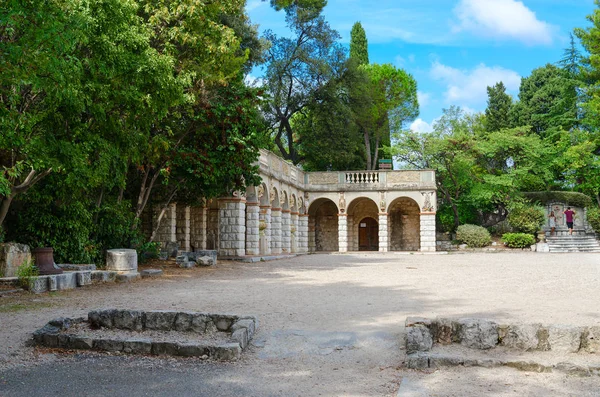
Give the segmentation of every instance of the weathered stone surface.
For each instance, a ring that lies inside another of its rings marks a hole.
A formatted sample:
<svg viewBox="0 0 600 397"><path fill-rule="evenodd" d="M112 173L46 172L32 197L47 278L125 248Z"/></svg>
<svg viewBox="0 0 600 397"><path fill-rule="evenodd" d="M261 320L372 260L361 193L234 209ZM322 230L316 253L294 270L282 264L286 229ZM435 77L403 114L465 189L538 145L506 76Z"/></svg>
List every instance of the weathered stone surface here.
<svg viewBox="0 0 600 397"><path fill-rule="evenodd" d="M247 329L249 339L252 339L255 332L256 327L255 325L255 321L250 319L241 319L234 323L231 328L231 331L234 332L240 329Z"/></svg>
<svg viewBox="0 0 600 397"><path fill-rule="evenodd" d="M570 353L575 353L579 351L581 344L582 329L578 327L555 325L548 327L549 334L548 337L548 341L550 346L550 350L555 352Z"/></svg>
<svg viewBox="0 0 600 397"><path fill-rule="evenodd" d="M61 330L65 330L71 327L72 323L71 318L60 317L58 318L53 319L47 323L52 326L57 327Z"/></svg>
<svg viewBox="0 0 600 397"><path fill-rule="evenodd" d="M217 251L215 250L198 250L194 251L194 253L196 260L197 260L202 257L207 257L211 258L210 265L208 266L212 266L217 265Z"/></svg>
<svg viewBox="0 0 600 397"><path fill-rule="evenodd" d="M552 368L543 365L532 361L508 361L505 365L509 367L517 369L523 371L530 372L545 373L552 372Z"/></svg>
<svg viewBox="0 0 600 397"><path fill-rule="evenodd" d="M57 336L61 328L47 324L45 326L37 330L33 334L33 339L35 344L41 345L45 345L45 339L44 339L46 335L52 335ZM56 338L55 342L57 345L58 341ZM48 347L53 347L52 345Z"/></svg>
<svg viewBox="0 0 600 397"><path fill-rule="evenodd" d="M194 262L185 261L187 262L182 262L178 263L178 266L181 268L187 269L194 268L196 265L196 263Z"/></svg>
<svg viewBox="0 0 600 397"><path fill-rule="evenodd" d="M115 282L117 274L117 272L109 271L92 271L91 274L92 282L95 283Z"/></svg>
<svg viewBox="0 0 600 397"><path fill-rule="evenodd" d="M248 330L244 328L240 328L232 333L231 338L233 341L237 342L242 349L245 349L249 341Z"/></svg>
<svg viewBox="0 0 600 397"><path fill-rule="evenodd" d="M464 364L464 358L457 356L453 356L433 354L429 354L429 368L435 368L450 367L462 365Z"/></svg>
<svg viewBox="0 0 600 397"><path fill-rule="evenodd" d="M175 330L185 332L192 331L192 327L193 313L179 312L176 316L174 324L174 328Z"/></svg>
<svg viewBox="0 0 600 397"><path fill-rule="evenodd" d="M99 350L110 352L119 352L123 351L124 344L122 340L110 339L94 339L93 345L94 349Z"/></svg>
<svg viewBox="0 0 600 397"><path fill-rule="evenodd" d="M57 264L55 265L64 270L71 271L95 271L96 269L96 265L94 264Z"/></svg>
<svg viewBox="0 0 600 397"><path fill-rule="evenodd" d="M174 328L174 324L177 314L176 312L160 311L149 311L145 313L145 328L152 330L171 330Z"/></svg>
<svg viewBox="0 0 600 397"><path fill-rule="evenodd" d="M223 315L213 315L211 316L216 327L218 331L226 332L230 330L231 327L235 320L236 319L231 316Z"/></svg>
<svg viewBox="0 0 600 397"><path fill-rule="evenodd" d="M91 271L80 271L78 272L77 273L77 285L80 287L84 286L89 285L92 283L91 276Z"/></svg>
<svg viewBox="0 0 600 397"><path fill-rule="evenodd" d="M113 327L115 328L128 330L141 331L143 330L143 314L141 311L131 310L116 310L113 316Z"/></svg>
<svg viewBox="0 0 600 397"><path fill-rule="evenodd" d="M173 342L152 342L151 353L154 355L177 355L179 348L178 344Z"/></svg>
<svg viewBox="0 0 600 397"><path fill-rule="evenodd" d="M199 266L214 266L215 264L215 262L213 258L208 256L201 256L203 257L199 257L196 261L196 264Z"/></svg>
<svg viewBox="0 0 600 397"><path fill-rule="evenodd" d="M541 327L539 324L516 324L514 325L510 325L503 329L502 336L500 342L501 345L509 348L527 351L537 350L539 342L538 337L538 332Z"/></svg>
<svg viewBox="0 0 600 397"><path fill-rule="evenodd" d="M405 327L410 327L416 325L423 325L429 327L432 325L432 321L430 319L422 317L407 317L405 321Z"/></svg>
<svg viewBox="0 0 600 397"><path fill-rule="evenodd" d="M588 377L592 375L591 370L586 367L566 362L557 363L554 368L558 371L573 376Z"/></svg>
<svg viewBox="0 0 600 397"><path fill-rule="evenodd" d="M152 341L149 339L128 339L123 342L123 352L131 354L151 354L152 350Z"/></svg>
<svg viewBox="0 0 600 397"><path fill-rule="evenodd" d="M406 328L406 348L408 354L421 351L429 351L433 345L433 341L432 336L430 330L426 326L422 325L414 325Z"/></svg>
<svg viewBox="0 0 600 397"><path fill-rule="evenodd" d="M57 276L55 275L48 275L48 290L51 291L57 291L58 289L58 285Z"/></svg>
<svg viewBox="0 0 600 397"><path fill-rule="evenodd" d="M168 255L168 257L176 257L178 253L179 247L179 243L175 241L173 241L166 243L165 249Z"/></svg>
<svg viewBox="0 0 600 397"><path fill-rule="evenodd" d="M549 331L547 327L540 327L540 328L537 333L538 341L538 343L537 350L544 351L549 351L550 349L550 345L548 340L549 338Z"/></svg>
<svg viewBox="0 0 600 397"><path fill-rule="evenodd" d="M199 357L205 355L210 355L210 349L205 345L199 343L191 342L186 343L178 343L178 349L177 353L179 356L190 357Z"/></svg>
<svg viewBox="0 0 600 397"><path fill-rule="evenodd" d="M186 255L180 255L176 257L176 263L181 266L183 264L187 264L189 261L188 256Z"/></svg>
<svg viewBox="0 0 600 397"><path fill-rule="evenodd" d="M116 276L116 281L119 282L124 283L128 283L136 281L141 278L140 273L136 272L131 272L129 273L118 273Z"/></svg>
<svg viewBox="0 0 600 397"><path fill-rule="evenodd" d="M77 288L77 278L76 273L72 272L67 272L60 274L56 275L57 283L57 289L60 290L74 289Z"/></svg>
<svg viewBox="0 0 600 397"><path fill-rule="evenodd" d="M406 360L406 367L410 369L425 369L429 368L429 360L427 355L422 353L416 353L407 355Z"/></svg>
<svg viewBox="0 0 600 397"><path fill-rule="evenodd" d="M241 355L241 346L237 343L228 343L212 348L213 355L212 353L213 358L217 360L228 361L233 361L238 360Z"/></svg>
<svg viewBox="0 0 600 397"><path fill-rule="evenodd" d="M52 348L54 347L58 347L58 333L45 333L41 335L41 337L42 345L48 347Z"/></svg>
<svg viewBox="0 0 600 397"><path fill-rule="evenodd" d="M476 366L481 367L488 368L492 368L502 366L506 363L502 361L497 359L476 359L475 362Z"/></svg>
<svg viewBox="0 0 600 397"><path fill-rule="evenodd" d="M106 328L113 328L113 319L117 309L107 309L105 310L96 310L88 312L88 320L91 326L97 328L103 327Z"/></svg>
<svg viewBox="0 0 600 397"><path fill-rule="evenodd" d="M498 324L489 320L481 319L461 319L456 322L458 330L459 339L461 344L471 348L484 350L494 348L498 343Z"/></svg>
<svg viewBox="0 0 600 397"><path fill-rule="evenodd" d="M582 334L582 343L581 348L588 353L600 353L600 326L592 326L594 327L589 327L584 330Z"/></svg>
<svg viewBox="0 0 600 397"><path fill-rule="evenodd" d="M89 337L72 335L70 338L70 348L75 349L88 350L93 348L93 339Z"/></svg>
<svg viewBox="0 0 600 397"><path fill-rule="evenodd" d="M17 270L24 262L32 260L30 247L24 244L10 243L0 243L0 277L17 277Z"/></svg>
<svg viewBox="0 0 600 397"><path fill-rule="evenodd" d="M192 331L196 332L197 333L205 333L207 329L207 324L212 324L212 321L209 315L197 313L192 315L192 320L191 327ZM214 323L213 326L214 328Z"/></svg>
<svg viewBox="0 0 600 397"><path fill-rule="evenodd" d="M107 251L106 258L106 266L107 270L111 271L115 271L119 273L137 272L138 265L137 252L133 249L112 249Z"/></svg>
<svg viewBox="0 0 600 397"><path fill-rule="evenodd" d="M454 327L452 319L441 318L437 318L432 324L431 328L433 337L435 343L446 345L450 344L453 342L458 342L458 333L454 331Z"/></svg>
<svg viewBox="0 0 600 397"><path fill-rule="evenodd" d="M140 272L140 274L142 278L153 277L158 277L163 275L163 270L159 269L145 269Z"/></svg>

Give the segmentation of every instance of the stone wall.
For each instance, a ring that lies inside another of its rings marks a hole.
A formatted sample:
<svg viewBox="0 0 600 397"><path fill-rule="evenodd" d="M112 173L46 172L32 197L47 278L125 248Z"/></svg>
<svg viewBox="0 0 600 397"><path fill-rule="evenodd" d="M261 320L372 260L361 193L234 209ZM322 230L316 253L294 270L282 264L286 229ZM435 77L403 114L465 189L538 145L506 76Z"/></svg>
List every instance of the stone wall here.
<svg viewBox="0 0 600 397"><path fill-rule="evenodd" d="M172 204L167 207L159 225L154 241L160 242L164 248L170 242L177 241L176 226L176 216L177 208L176 204ZM158 218L162 209L162 206L155 206L153 210L152 224L152 228L155 228L158 222Z"/></svg>
<svg viewBox="0 0 600 397"><path fill-rule="evenodd" d="M389 218L390 242L390 249L393 251L418 251L420 248L420 210L416 203L412 200L407 198L399 198L390 209ZM433 241L435 246L435 229Z"/></svg>
<svg viewBox="0 0 600 397"><path fill-rule="evenodd" d="M191 229L190 206L177 205L176 208L176 239L179 244L179 247L185 251L190 251L190 233Z"/></svg>
<svg viewBox="0 0 600 397"><path fill-rule="evenodd" d="M333 202L326 202L320 206L316 212L315 221L315 251L339 251L338 232L338 219L337 208Z"/></svg>
<svg viewBox="0 0 600 397"><path fill-rule="evenodd" d="M28 245L13 243L4 243L0 245L0 277L13 277L17 276L17 271L19 267L27 261L32 259L30 248Z"/></svg>
<svg viewBox="0 0 600 397"><path fill-rule="evenodd" d="M366 199L356 204L349 213L348 220L348 228L349 236L348 243L350 251L359 251L359 228L362 220L369 217L378 222L378 209L376 204L370 200Z"/></svg>

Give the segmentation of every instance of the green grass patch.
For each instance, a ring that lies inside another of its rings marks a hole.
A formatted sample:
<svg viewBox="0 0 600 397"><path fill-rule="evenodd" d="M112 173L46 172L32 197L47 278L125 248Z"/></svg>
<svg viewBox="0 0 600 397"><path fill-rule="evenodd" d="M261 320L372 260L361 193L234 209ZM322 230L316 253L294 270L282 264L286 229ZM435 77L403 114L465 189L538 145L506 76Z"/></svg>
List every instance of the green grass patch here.
<svg viewBox="0 0 600 397"><path fill-rule="evenodd" d="M20 302L16 303L9 303L0 305L0 313L14 313L23 311L34 310L51 307L53 303L49 302L27 302L25 303Z"/></svg>

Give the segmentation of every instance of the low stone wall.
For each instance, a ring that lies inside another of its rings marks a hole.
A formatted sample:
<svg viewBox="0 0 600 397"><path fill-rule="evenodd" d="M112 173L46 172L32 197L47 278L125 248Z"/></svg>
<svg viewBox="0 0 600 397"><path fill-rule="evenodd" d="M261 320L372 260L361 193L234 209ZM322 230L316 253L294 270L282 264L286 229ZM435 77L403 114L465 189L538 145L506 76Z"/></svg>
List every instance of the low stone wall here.
<svg viewBox="0 0 600 397"><path fill-rule="evenodd" d="M522 324L502 324L491 320L466 318L460 319L439 318L433 319L410 317L405 321L406 335L407 367L415 369L432 368L451 365L479 365L484 366L503 365L518 367L515 363L492 360L470 360L454 356L445 356L430 352L437 345L446 345L459 344L464 347L479 350L490 350L500 347L517 352L553 352L561 354L583 353L600 354L600 326L583 327L562 325ZM539 364L529 363L525 368L543 368ZM543 372L549 372L547 367Z"/></svg>
<svg viewBox="0 0 600 397"><path fill-rule="evenodd" d="M242 351L246 348L257 329L257 321L255 317L224 314L215 314L192 312L126 310L107 309L105 310L95 310L88 313L88 318L59 318L51 321L42 328L34 332L33 337L35 345L54 348L94 350L135 354L169 355L176 356L194 356L229 361L239 359ZM90 337L89 335L72 333L70 330L83 323L88 323L91 328L135 331L140 337L123 339L115 338ZM197 336L198 341L189 342L171 341L155 341L149 338L144 338L144 331L173 331L189 333ZM219 331L227 335L229 342L217 344L200 340L202 335Z"/></svg>
<svg viewBox="0 0 600 397"><path fill-rule="evenodd" d="M215 266L217 263L217 250L199 250L192 252L183 252L176 258L176 262L179 267L186 268L191 268L197 266Z"/></svg>
<svg viewBox="0 0 600 397"><path fill-rule="evenodd" d="M31 292L36 294L50 291L54 291L77 288L96 283L116 282L130 282L140 277L140 273L130 274L121 274L111 271L90 271L67 271L61 274L40 276L31 278L29 284L26 288ZM18 277L6 277L0 279L0 284L20 287Z"/></svg>

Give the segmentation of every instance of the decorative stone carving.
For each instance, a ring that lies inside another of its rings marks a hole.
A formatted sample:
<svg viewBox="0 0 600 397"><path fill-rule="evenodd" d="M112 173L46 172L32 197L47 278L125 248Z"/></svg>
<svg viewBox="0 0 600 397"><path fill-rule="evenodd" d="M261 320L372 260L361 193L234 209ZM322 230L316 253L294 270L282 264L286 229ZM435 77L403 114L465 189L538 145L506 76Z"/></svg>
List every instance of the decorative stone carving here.
<svg viewBox="0 0 600 397"><path fill-rule="evenodd" d="M287 195L282 190L281 196L280 194L279 201L282 208L283 206L286 201L286 197Z"/></svg>
<svg viewBox="0 0 600 397"><path fill-rule="evenodd" d="M276 190L274 186L272 186L270 190L270 199L272 203L275 199L276 195Z"/></svg>
<svg viewBox="0 0 600 397"><path fill-rule="evenodd" d="M310 183L317 185L338 184L338 173L322 172L309 173Z"/></svg>
<svg viewBox="0 0 600 397"><path fill-rule="evenodd" d="M295 206L295 196L293 195L291 195L289 199L289 205L290 209L294 208Z"/></svg>
<svg viewBox="0 0 600 397"><path fill-rule="evenodd" d="M420 182L421 178L421 171L404 171L402 172L391 172L387 174L387 183L392 184L410 182Z"/></svg>
<svg viewBox="0 0 600 397"><path fill-rule="evenodd" d="M340 195L339 202L339 212L342 214L344 214L346 210L346 202L344 192L340 192L339 195Z"/></svg>
<svg viewBox="0 0 600 397"><path fill-rule="evenodd" d="M385 193L386 192L382 191L380 193L380 212L385 214L387 206L386 204Z"/></svg>
<svg viewBox="0 0 600 397"><path fill-rule="evenodd" d="M258 186L257 191L257 196L259 200L263 197L265 192L264 185L262 185L262 184Z"/></svg>
<svg viewBox="0 0 600 397"><path fill-rule="evenodd" d="M422 212L433 212L434 210L431 200L431 198L434 192L422 192L421 194L424 196L425 200L424 199L424 204L422 208Z"/></svg>

